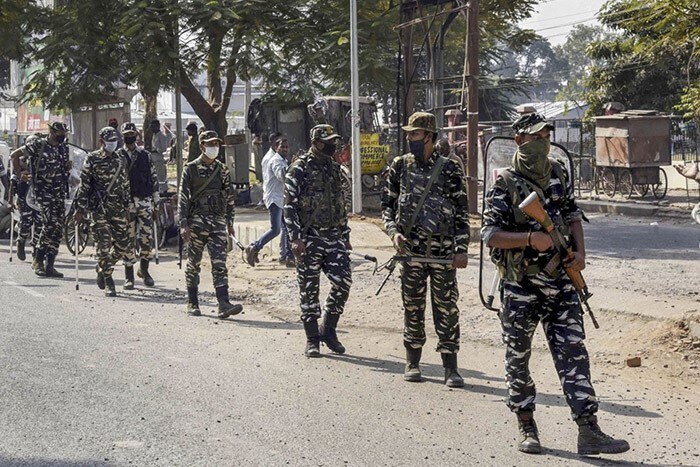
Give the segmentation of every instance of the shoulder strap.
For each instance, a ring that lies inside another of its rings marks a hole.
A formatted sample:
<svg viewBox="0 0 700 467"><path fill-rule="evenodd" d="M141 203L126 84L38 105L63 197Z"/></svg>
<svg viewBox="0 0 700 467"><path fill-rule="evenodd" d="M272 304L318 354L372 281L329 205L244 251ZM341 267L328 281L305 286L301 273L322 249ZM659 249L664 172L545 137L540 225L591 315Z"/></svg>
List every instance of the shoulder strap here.
<svg viewBox="0 0 700 467"><path fill-rule="evenodd" d="M221 169L221 164L217 163L215 168L211 175L207 178L203 185L192 195L192 199L197 199L203 193L213 180L219 173ZM193 166L194 170L197 168ZM194 166L197 164L192 164Z"/></svg>
<svg viewBox="0 0 700 467"><path fill-rule="evenodd" d="M119 166L116 172L113 176L106 190L106 193L110 193L112 188L116 182L117 179L120 175L123 169L123 157L120 157L119 162Z"/></svg>
<svg viewBox="0 0 700 467"><path fill-rule="evenodd" d="M403 235L408 236L413 228L418 215L434 183L437 179L444 165L447 161L447 157L439 156L432 170L431 175L419 200L415 208L406 231L405 231ZM405 166L406 171L409 166Z"/></svg>
<svg viewBox="0 0 700 467"><path fill-rule="evenodd" d="M321 208L322 202L319 202L316 206L311 215L308 222L302 228L302 235L305 235L311 226L313 221ZM325 199L328 194L330 190L330 178L331 177L327 176L324 185L324 191L321 199Z"/></svg>

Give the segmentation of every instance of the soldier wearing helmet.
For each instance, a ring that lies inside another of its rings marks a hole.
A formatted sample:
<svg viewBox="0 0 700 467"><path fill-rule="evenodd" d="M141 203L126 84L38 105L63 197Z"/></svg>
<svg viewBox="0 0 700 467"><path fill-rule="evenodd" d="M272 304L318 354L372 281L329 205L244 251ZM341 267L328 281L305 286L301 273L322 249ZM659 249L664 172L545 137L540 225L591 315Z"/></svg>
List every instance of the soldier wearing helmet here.
<svg viewBox="0 0 700 467"><path fill-rule="evenodd" d="M538 453L542 451L534 418L536 391L529 369L532 341L537 326L541 322L571 414L579 428L578 447L579 454L622 453L630 448L625 440L616 440L602 432L597 422L598 403L591 379L589 358L584 342L585 336L582 309L576 291L563 266L579 271L585 267L585 249L582 225L582 212L577 206L572 186L563 164L548 156L550 151L550 133L554 128L541 114L531 113L521 117L513 123L517 148L511 167L502 172L486 195L481 234L484 244L491 248L491 257L498 267L501 278L501 309L499 315L506 352L506 382L508 390L507 405L516 415L520 433L517 446L521 452ZM555 262L553 272L547 267L558 253L553 247L553 241L538 222L525 215L517 206L532 192L537 193L541 203L561 233L568 241L573 254L571 260Z"/></svg>
<svg viewBox="0 0 700 467"><path fill-rule="evenodd" d="M435 145L438 134L435 115L425 112L415 112L403 128L411 152L392 160L382 203L382 214L386 231L391 238L397 253L420 257L452 260L452 264L405 262L401 264L402 297L404 312L404 345L406 352L405 380L411 382L422 381L419 364L426 339L424 319L426 304L427 282L430 277L433 318L438 339L436 350L441 354L444 370L444 382L449 387L461 387L465 384L457 369L457 356L460 335L456 268L466 268L469 237L469 221L466 189L462 170L454 161L440 155Z"/></svg>
<svg viewBox="0 0 700 467"><path fill-rule="evenodd" d="M122 124L122 131L124 146L116 151L128 161L128 173L130 185L130 200L129 204L128 229L129 236L127 253L124 258L125 272L125 278L124 289L129 290L134 288L134 271L133 267L136 262L136 253L139 257L139 267L137 273L138 277L142 278L146 286L150 287L154 286L154 280L149 272L150 261L152 257L152 245L154 240L153 235L154 231L153 226L154 212L160 200L158 180L154 166L147 151L136 144L138 132L136 125L130 122Z"/></svg>
<svg viewBox="0 0 700 467"><path fill-rule="evenodd" d="M332 351L339 354L346 352L344 347L337 339L336 328L348 297L352 281L348 251L351 249L350 234L342 187L342 177L339 164L334 160L340 138L331 125L317 125L310 130L311 149L293 162L286 174L284 216L291 243L291 248L296 260L298 281L300 290L301 316L307 340L305 351L306 357L320 357L319 345L322 340ZM322 314L319 298L319 284L321 270L325 273L332 285ZM323 319L320 329L318 321L323 314Z"/></svg>
<svg viewBox="0 0 700 467"><path fill-rule="evenodd" d="M116 297L116 289L112 274L116 263L127 255L129 246L128 223L128 212L130 200L129 161L126 155L117 151L118 133L112 126L101 128L99 135L101 149L91 152L86 158L80 174L81 181L74 200L75 218L76 223L81 222L88 211L91 215L93 236L95 240L97 263L96 267L98 288L105 290L105 296Z"/></svg>
<svg viewBox="0 0 700 467"><path fill-rule="evenodd" d="M49 134L47 138L39 138L20 147L11 154L15 174L18 178L31 179L28 196L32 198L41 215L41 225L33 264L33 268L37 276L62 278L63 274L55 269L55 261L62 235L65 212L64 200L68 197L68 177L71 166L68 147L65 141L68 128L63 122L50 122L49 127ZM25 165L19 160L23 156ZM23 166L29 170L21 170Z"/></svg>

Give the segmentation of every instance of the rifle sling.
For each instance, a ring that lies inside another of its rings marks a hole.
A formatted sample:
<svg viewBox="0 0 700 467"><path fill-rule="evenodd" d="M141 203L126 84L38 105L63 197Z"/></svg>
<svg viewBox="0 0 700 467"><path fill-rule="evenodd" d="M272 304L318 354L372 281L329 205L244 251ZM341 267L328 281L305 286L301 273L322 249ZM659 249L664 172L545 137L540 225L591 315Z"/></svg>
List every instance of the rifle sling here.
<svg viewBox="0 0 700 467"><path fill-rule="evenodd" d="M191 200L196 201L202 193L203 193L220 171L220 164L217 164L214 170L204 183L192 196ZM196 170L196 167L193 168Z"/></svg>
<svg viewBox="0 0 700 467"><path fill-rule="evenodd" d="M403 234L407 238L413 229L417 217L433 185L437 179L443 167L447 160L444 156L439 156L434 166L428 181L415 208L407 228ZM408 168L406 165L405 169L407 172Z"/></svg>

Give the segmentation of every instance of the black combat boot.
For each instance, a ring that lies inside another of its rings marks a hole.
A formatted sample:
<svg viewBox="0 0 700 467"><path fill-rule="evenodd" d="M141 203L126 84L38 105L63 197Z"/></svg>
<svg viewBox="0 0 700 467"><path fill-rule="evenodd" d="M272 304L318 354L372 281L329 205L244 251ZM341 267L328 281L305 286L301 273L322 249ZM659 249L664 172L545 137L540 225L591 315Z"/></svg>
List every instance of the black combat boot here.
<svg viewBox="0 0 700 467"><path fill-rule="evenodd" d="M25 245L25 241L23 240L18 240L16 245L17 249L17 258L23 262L26 258Z"/></svg>
<svg viewBox="0 0 700 467"><path fill-rule="evenodd" d="M414 348L409 345L405 343L406 351L406 362L404 376L404 380L410 382L421 382L421 373L419 365L422 353L422 348Z"/></svg>
<svg viewBox="0 0 700 467"><path fill-rule="evenodd" d="M522 452L534 454L539 454L542 452L542 448L539 439L537 426L533 417L533 411L521 411L516 413L518 421L520 436L519 442L517 446L518 450Z"/></svg>
<svg viewBox="0 0 700 467"><path fill-rule="evenodd" d="M96 268L95 268L97 276L96 277L96 283L98 287L101 291L105 289L105 278L99 266L99 264L96 264Z"/></svg>
<svg viewBox="0 0 700 467"><path fill-rule="evenodd" d="M445 371L445 383L447 387L454 388L460 388L464 386L464 380L458 372L457 357L456 353L449 354L445 353L441 353L443 364Z"/></svg>
<svg viewBox="0 0 700 467"><path fill-rule="evenodd" d="M576 420L579 429L578 438L578 454L584 455L613 454L622 453L628 451L630 447L627 441L615 439L601 431L595 415L580 417Z"/></svg>
<svg viewBox="0 0 700 467"><path fill-rule="evenodd" d="M36 275L41 277L45 277L46 273L44 264L45 258L45 252L42 248L38 249L35 257L32 266Z"/></svg>
<svg viewBox="0 0 700 467"><path fill-rule="evenodd" d="M152 287L154 286L154 279L150 275L148 270L149 268L149 259L140 259L140 264L139 268L137 272L138 277L143 279L145 286Z"/></svg>
<svg viewBox="0 0 700 467"><path fill-rule="evenodd" d="M115 297L117 296L115 284L112 276L110 275L111 276L106 276L104 277L105 291L105 296L108 297Z"/></svg>
<svg viewBox="0 0 700 467"><path fill-rule="evenodd" d="M303 323L304 328L307 339L306 347L304 352L305 356L312 358L320 357L320 337L318 323L316 319L308 322Z"/></svg>
<svg viewBox="0 0 700 467"><path fill-rule="evenodd" d="M201 312L199 307L198 294L198 287L187 287L188 300L187 309L187 314L190 316L201 316Z"/></svg>
<svg viewBox="0 0 700 467"><path fill-rule="evenodd" d="M124 290L133 290L134 288L134 272L133 265L125 265L125 278L124 287L123 285Z"/></svg>
<svg viewBox="0 0 700 467"><path fill-rule="evenodd" d="M234 304L230 303L229 299L228 286L221 286L216 288L216 295L218 303L218 318L223 319L227 318L230 316L240 314L243 308L241 304Z"/></svg>
<svg viewBox="0 0 700 467"><path fill-rule="evenodd" d="M47 254L46 259L45 272L47 277L58 278L62 278L65 276L55 269L54 265L55 259L55 254Z"/></svg>
<svg viewBox="0 0 700 467"><path fill-rule="evenodd" d="M339 354L344 354L346 350L344 346L339 341L337 337L336 330L337 325L340 315L325 313L324 315L322 324L320 330L321 341L333 352Z"/></svg>

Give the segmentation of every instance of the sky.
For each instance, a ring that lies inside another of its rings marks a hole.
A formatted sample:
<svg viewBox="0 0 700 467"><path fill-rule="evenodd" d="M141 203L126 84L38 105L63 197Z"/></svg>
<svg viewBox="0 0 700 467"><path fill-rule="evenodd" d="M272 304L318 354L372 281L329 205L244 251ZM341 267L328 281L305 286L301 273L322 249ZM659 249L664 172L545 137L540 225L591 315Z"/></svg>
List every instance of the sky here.
<svg viewBox="0 0 700 467"><path fill-rule="evenodd" d="M521 27L535 30L542 36L548 39L553 46L565 43L567 34L575 24L585 24L590 25L599 24L595 18L596 13L607 0L541 0L529 20L519 23Z"/></svg>

